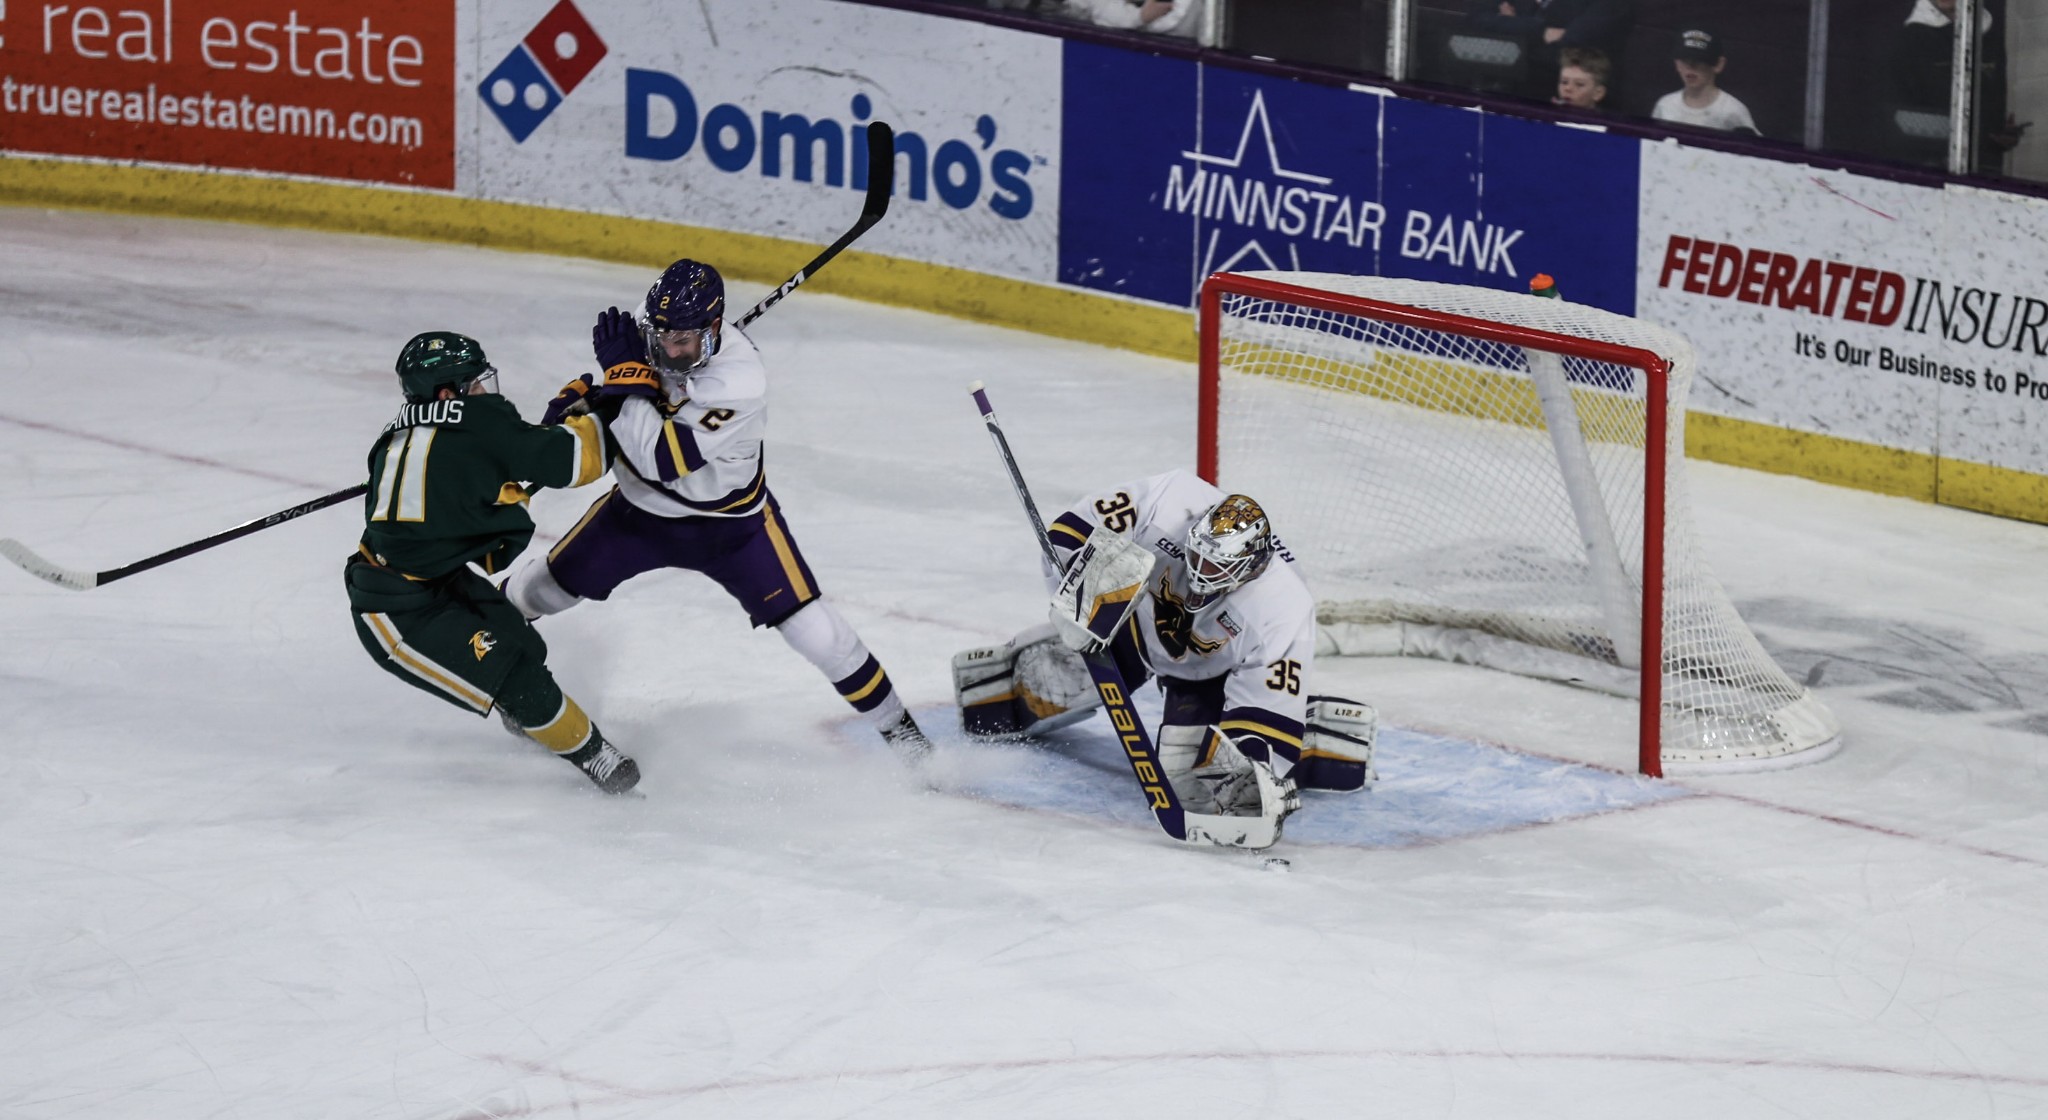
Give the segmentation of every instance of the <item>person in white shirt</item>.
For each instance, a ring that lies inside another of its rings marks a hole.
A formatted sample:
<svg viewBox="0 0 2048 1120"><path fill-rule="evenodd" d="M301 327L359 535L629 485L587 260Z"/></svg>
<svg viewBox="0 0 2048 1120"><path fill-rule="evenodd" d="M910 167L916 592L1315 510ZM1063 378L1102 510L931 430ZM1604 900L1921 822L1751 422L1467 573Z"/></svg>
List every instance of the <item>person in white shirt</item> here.
<svg viewBox="0 0 2048 1120"><path fill-rule="evenodd" d="M1674 51L1674 64L1683 84L1681 89L1665 95L1656 102L1652 114L1653 119L1717 130L1745 132L1756 136L1760 133L1747 107L1732 95L1719 88L1718 79L1727 64L1719 36L1709 30L1694 28L1680 32Z"/></svg>

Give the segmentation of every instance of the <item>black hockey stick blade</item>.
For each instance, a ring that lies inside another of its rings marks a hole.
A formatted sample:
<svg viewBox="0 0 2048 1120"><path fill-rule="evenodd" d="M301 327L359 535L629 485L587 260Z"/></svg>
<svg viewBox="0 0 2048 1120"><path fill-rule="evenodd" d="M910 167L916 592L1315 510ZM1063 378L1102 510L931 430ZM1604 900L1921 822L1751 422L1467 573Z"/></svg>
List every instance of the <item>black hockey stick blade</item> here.
<svg viewBox="0 0 2048 1120"><path fill-rule="evenodd" d="M35 576L71 590L88 590L173 561L305 515L365 495L367 485L357 485L244 523L219 533L117 568L98 572L74 570L52 563L20 542L12 539L0 540L0 555Z"/></svg>
<svg viewBox="0 0 2048 1120"><path fill-rule="evenodd" d="M876 121L867 125L868 185L862 212L857 222L821 253L756 304L736 321L735 326L743 329L808 279L885 217L893 193L894 177L894 130L884 122Z"/></svg>
<svg viewBox="0 0 2048 1120"><path fill-rule="evenodd" d="M1169 837L1186 843L1262 849L1277 843L1285 814L1270 813L1257 817L1190 813L1184 808L1166 775L1155 746L1141 718L1131 704L1123 678L1107 648L1081 655L1155 820ZM1047 531L982 382L974 381L969 388L1045 557L1059 568ZM1262 802L1271 804L1272 793L1261 780Z"/></svg>

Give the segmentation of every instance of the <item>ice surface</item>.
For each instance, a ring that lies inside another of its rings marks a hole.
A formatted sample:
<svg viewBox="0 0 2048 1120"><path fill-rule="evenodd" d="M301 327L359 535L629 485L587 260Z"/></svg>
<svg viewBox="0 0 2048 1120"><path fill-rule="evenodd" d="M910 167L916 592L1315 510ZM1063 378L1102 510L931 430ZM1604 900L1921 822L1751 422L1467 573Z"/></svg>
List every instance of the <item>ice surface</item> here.
<svg viewBox="0 0 2048 1120"><path fill-rule="evenodd" d="M356 515L337 508L85 594L0 569L0 1113L8 1117L1630 1117L2008 1117L2048 1115L2048 772L2047 529L1780 478L1695 466L1707 558L1774 653L1842 716L1846 749L1830 762L1787 773L1653 785L1628 777L1632 713L1622 701L1451 664L1325 662L1317 687L1375 702L1388 728L1380 793L1313 799L1291 827L1292 875L1266 875L1243 854L1179 849L1143 823L1081 735L1066 755L955 746L941 793L915 789L812 669L695 575L657 574L545 624L559 678L646 769L644 801L598 797L568 767L382 675L356 645L338 582ZM417 329L477 334L529 412L587 363L591 317L644 291L646 270L403 242L157 220L0 210L0 530L73 567L108 568L360 480L369 442L398 405L390 361ZM1034 621L1037 556L964 387L985 379L1043 505L1190 458L1194 379L1182 365L800 292L755 326L774 380L770 478L812 567L921 713L944 711L950 654ZM542 494L542 529L560 533L595 493Z"/></svg>

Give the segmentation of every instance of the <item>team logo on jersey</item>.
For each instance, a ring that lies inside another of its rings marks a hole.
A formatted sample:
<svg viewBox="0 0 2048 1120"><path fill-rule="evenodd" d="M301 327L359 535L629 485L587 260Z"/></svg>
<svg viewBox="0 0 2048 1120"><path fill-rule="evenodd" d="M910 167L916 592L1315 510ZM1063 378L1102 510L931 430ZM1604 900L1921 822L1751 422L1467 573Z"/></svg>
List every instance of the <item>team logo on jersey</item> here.
<svg viewBox="0 0 2048 1120"><path fill-rule="evenodd" d="M1153 622L1158 639L1169 657L1177 661L1192 652L1200 656L1213 653L1225 644L1225 640L1204 639L1193 633L1194 613L1186 608L1185 601L1174 593L1169 576L1163 575L1154 594Z"/></svg>
<svg viewBox="0 0 2048 1120"><path fill-rule="evenodd" d="M480 661L496 646L497 641L487 630L478 630L471 638L469 643L476 659Z"/></svg>
<svg viewBox="0 0 2048 1120"><path fill-rule="evenodd" d="M528 33L522 41L481 81L478 94L516 142L523 143L604 58L609 49L571 0L561 0Z"/></svg>

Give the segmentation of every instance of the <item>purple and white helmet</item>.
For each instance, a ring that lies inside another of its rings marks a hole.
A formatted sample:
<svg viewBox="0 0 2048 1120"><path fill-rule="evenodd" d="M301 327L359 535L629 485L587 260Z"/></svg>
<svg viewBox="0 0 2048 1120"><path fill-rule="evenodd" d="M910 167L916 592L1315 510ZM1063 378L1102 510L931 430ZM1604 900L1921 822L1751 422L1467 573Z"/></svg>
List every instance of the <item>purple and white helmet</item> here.
<svg viewBox="0 0 2048 1120"><path fill-rule="evenodd" d="M640 319L650 362L661 372L681 376L701 367L718 351L719 326L726 305L722 278L715 268L695 260L681 259L668 266L647 294ZM670 354L672 348L684 350L681 358Z"/></svg>

